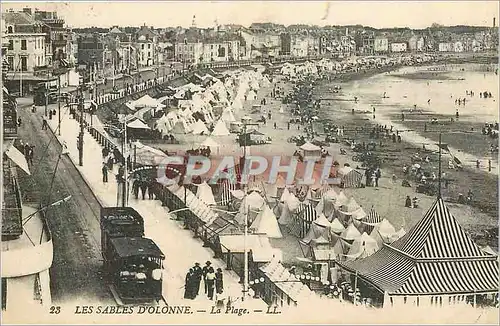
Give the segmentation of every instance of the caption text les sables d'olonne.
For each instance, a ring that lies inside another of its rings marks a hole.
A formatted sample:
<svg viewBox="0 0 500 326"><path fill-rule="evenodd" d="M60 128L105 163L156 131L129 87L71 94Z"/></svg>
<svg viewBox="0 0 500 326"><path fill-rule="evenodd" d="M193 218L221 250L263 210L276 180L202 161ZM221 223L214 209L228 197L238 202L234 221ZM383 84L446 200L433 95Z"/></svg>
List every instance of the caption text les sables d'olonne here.
<svg viewBox="0 0 500 326"><path fill-rule="evenodd" d="M221 308L214 306L206 310L194 310L189 306L165 306L161 307L145 306L75 306L74 314L82 315L95 314L100 314L107 315L112 314L139 315L176 314L192 314L196 313L215 314L224 314L237 316L241 316L253 313L275 314L279 314L281 313L276 306L270 306L265 310L251 310L244 308L233 307L235 306ZM58 306L57 309L52 309L49 311L53 314L58 314L61 310Z"/></svg>

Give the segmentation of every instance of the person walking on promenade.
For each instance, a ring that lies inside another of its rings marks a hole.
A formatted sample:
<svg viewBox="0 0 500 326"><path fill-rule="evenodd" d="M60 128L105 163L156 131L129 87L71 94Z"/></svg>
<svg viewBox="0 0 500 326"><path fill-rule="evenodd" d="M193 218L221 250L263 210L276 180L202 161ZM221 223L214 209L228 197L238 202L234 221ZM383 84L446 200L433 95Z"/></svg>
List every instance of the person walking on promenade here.
<svg viewBox="0 0 500 326"><path fill-rule="evenodd" d="M136 200L137 199L138 199L140 184L140 180L135 180L133 183L132 189Z"/></svg>
<svg viewBox="0 0 500 326"><path fill-rule="evenodd" d="M107 183L108 181L108 168L106 164L103 164L102 167L102 173L103 179L103 183Z"/></svg>
<svg viewBox="0 0 500 326"><path fill-rule="evenodd" d="M194 272L192 268L191 268L186 275L185 279L185 283L184 288L185 289L184 294L184 298L193 300L195 298L193 288L193 284Z"/></svg>
<svg viewBox="0 0 500 326"><path fill-rule="evenodd" d="M199 293L199 292L201 281L203 274L202 268L201 268L199 263L197 261L192 269L193 269L194 276L193 281L193 292L196 297Z"/></svg>
<svg viewBox="0 0 500 326"><path fill-rule="evenodd" d="M139 186L141 191L142 199L145 200L147 189L147 183L143 180L141 180Z"/></svg>
<svg viewBox="0 0 500 326"><path fill-rule="evenodd" d="M208 273L210 267L211 269L211 262L209 261L207 261L205 266L203 267L202 272L203 279L204 283L204 286L205 294L207 294L208 290L206 276Z"/></svg>
<svg viewBox="0 0 500 326"><path fill-rule="evenodd" d="M152 180L148 180L147 183L147 190L149 199L152 200L154 199L154 184Z"/></svg>
<svg viewBox="0 0 500 326"><path fill-rule="evenodd" d="M214 271L213 267L209 267L208 272L206 276L207 291L207 295L209 299L209 300L213 300L214 293L215 279L216 276Z"/></svg>
<svg viewBox="0 0 500 326"><path fill-rule="evenodd" d="M46 117L44 116L42 116L42 130L47 130L48 125L47 122Z"/></svg>
<svg viewBox="0 0 500 326"><path fill-rule="evenodd" d="M221 268L217 268L217 270L215 274L215 283L216 293L218 294L222 294L223 292L223 275L222 270Z"/></svg>

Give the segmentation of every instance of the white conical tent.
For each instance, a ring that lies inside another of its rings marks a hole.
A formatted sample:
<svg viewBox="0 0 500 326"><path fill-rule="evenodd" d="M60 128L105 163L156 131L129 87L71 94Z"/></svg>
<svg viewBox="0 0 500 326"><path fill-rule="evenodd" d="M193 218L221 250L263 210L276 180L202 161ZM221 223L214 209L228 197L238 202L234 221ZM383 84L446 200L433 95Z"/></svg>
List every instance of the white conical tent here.
<svg viewBox="0 0 500 326"><path fill-rule="evenodd" d="M330 231L335 234L340 235L344 232L345 228L340 221L336 218L330 223Z"/></svg>
<svg viewBox="0 0 500 326"><path fill-rule="evenodd" d="M232 111L231 108L227 107L229 108L224 109L221 116L221 120L225 122L235 122L236 120Z"/></svg>
<svg viewBox="0 0 500 326"><path fill-rule="evenodd" d="M384 218L378 225L376 225L370 235L373 239L375 239L380 247L385 243L389 243L391 242L391 238L396 232L395 228L392 225L388 220Z"/></svg>
<svg viewBox="0 0 500 326"><path fill-rule="evenodd" d="M156 108L161 102L156 99L153 98L147 94L137 100L132 102L131 105L134 107L149 107Z"/></svg>
<svg viewBox="0 0 500 326"><path fill-rule="evenodd" d="M331 219L335 210L334 204L336 200L336 199L339 195L336 193L334 189L329 189L324 193L319 203L316 207L316 211L319 213L323 213L327 218Z"/></svg>
<svg viewBox="0 0 500 326"><path fill-rule="evenodd" d="M348 226L341 234L341 238L348 241L352 241L359 237L361 235L359 231L355 226L355 225L351 223Z"/></svg>
<svg viewBox="0 0 500 326"><path fill-rule="evenodd" d="M245 216L244 216L247 212L249 215L248 221L252 221L251 215L252 215L256 212L260 212L264 205L265 205L265 201L259 193L255 191L244 197L242 202L238 213L235 217L236 221L241 224L244 224L244 220Z"/></svg>
<svg viewBox="0 0 500 326"><path fill-rule="evenodd" d="M390 239L390 243L391 243L398 240L406 234L406 230L405 232L404 228L401 228L401 229L392 235L391 235Z"/></svg>
<svg viewBox="0 0 500 326"><path fill-rule="evenodd" d="M200 135L203 134L207 135L209 132L207 128L204 123L201 120L197 120L192 126L192 133L196 135Z"/></svg>
<svg viewBox="0 0 500 326"><path fill-rule="evenodd" d="M188 124L184 118L181 118L175 123L171 131L172 133L177 134L186 134L190 132L191 130Z"/></svg>
<svg viewBox="0 0 500 326"><path fill-rule="evenodd" d="M214 140L210 137L207 137L201 144L201 146L209 147L214 148L221 146Z"/></svg>
<svg viewBox="0 0 500 326"><path fill-rule="evenodd" d="M201 183L203 184L198 185L198 190L196 194L197 197L203 202L208 205L216 205L216 202L213 194L212 189L206 182Z"/></svg>
<svg viewBox="0 0 500 326"><path fill-rule="evenodd" d="M379 250L379 246L375 239L374 239L366 233L364 233L356 239L355 239L347 255L346 256L346 260L352 260L364 258L369 256Z"/></svg>
<svg viewBox="0 0 500 326"><path fill-rule="evenodd" d="M320 214L313 222L313 224L326 228L326 227L330 226L330 222L328 220L325 216L324 214Z"/></svg>
<svg viewBox="0 0 500 326"><path fill-rule="evenodd" d="M284 198L284 202L281 215L279 220L279 224L284 225L286 225L293 221L291 215L299 208L300 202L295 195L291 193L285 188L282 198Z"/></svg>
<svg viewBox="0 0 500 326"><path fill-rule="evenodd" d="M329 222L323 214L321 214L311 225L308 232L302 241L307 244L321 236L328 238L328 228L330 224Z"/></svg>
<svg viewBox="0 0 500 326"><path fill-rule="evenodd" d="M257 216L250 227L255 230L256 233L265 234L270 238L281 238L283 237L279 227L277 219L275 215L269 207L270 206L266 205L264 207Z"/></svg>
<svg viewBox="0 0 500 326"><path fill-rule="evenodd" d="M335 201L334 206L337 209L341 208L339 207L345 205L349 202L349 200L345 195L343 191L341 191L337 197Z"/></svg>
<svg viewBox="0 0 500 326"><path fill-rule="evenodd" d="M230 134L230 133L225 124L223 120L222 119L218 121L214 127L214 128L211 134L213 136L226 136Z"/></svg>

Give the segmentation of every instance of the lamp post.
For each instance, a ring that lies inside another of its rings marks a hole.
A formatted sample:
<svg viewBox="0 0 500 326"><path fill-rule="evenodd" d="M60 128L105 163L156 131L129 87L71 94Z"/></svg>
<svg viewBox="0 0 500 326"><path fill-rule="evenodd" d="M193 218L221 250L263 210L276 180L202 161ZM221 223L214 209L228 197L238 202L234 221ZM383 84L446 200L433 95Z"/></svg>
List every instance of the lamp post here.
<svg viewBox="0 0 500 326"><path fill-rule="evenodd" d="M79 108L80 110L80 131L78 140L79 160L79 166L83 166L83 160L84 130L84 97L83 84L81 81L80 86Z"/></svg>

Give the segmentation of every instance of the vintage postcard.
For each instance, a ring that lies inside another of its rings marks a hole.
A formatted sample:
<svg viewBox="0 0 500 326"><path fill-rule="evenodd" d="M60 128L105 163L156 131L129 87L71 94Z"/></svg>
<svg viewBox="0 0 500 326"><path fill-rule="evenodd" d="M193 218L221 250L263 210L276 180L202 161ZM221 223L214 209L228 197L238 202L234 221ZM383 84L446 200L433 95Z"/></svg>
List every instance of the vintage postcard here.
<svg viewBox="0 0 500 326"><path fill-rule="evenodd" d="M2 245L1 258L2 324L379 324L466 323L498 324L499 300L498 213L499 4L495 1L325 1L309 2L289 1L2 2Z"/></svg>

